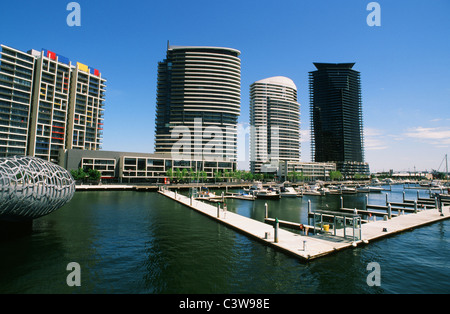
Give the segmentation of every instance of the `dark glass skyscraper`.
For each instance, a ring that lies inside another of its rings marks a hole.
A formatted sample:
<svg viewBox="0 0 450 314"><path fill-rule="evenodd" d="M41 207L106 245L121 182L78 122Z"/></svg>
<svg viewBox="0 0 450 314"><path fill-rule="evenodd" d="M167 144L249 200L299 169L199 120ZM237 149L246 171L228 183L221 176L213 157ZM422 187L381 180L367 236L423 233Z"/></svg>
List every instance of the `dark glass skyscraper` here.
<svg viewBox="0 0 450 314"><path fill-rule="evenodd" d="M355 63L343 63L339 64L329 63L314 63L317 69L309 73L311 132L312 144L311 148L312 158L315 162L336 162L338 169L346 175L352 175L356 173L369 174L368 166L364 161L363 136L363 125L361 92L360 73L352 69Z"/></svg>

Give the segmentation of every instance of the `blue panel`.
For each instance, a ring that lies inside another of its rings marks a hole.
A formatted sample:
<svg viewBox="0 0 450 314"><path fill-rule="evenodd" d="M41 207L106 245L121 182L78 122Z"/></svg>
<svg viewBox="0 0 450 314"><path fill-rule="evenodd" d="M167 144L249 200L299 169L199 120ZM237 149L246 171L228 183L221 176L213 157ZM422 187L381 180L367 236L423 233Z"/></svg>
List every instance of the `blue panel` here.
<svg viewBox="0 0 450 314"><path fill-rule="evenodd" d="M69 65L70 61L69 59L63 56L59 55L57 55L58 59L59 62Z"/></svg>

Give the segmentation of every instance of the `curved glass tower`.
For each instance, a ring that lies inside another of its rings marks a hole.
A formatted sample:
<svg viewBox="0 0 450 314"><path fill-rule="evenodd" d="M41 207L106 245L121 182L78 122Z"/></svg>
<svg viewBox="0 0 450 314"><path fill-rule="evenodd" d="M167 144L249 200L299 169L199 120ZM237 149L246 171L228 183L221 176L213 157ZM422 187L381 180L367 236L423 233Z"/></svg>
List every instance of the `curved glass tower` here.
<svg viewBox="0 0 450 314"><path fill-rule="evenodd" d="M157 109L156 118L155 153L171 153L175 144L180 142L179 127L187 127L190 132L190 137L182 140L190 141L192 157L197 160L200 154L206 159L236 161L237 149L237 120L240 113L240 52L236 49L217 47L181 46L168 46L166 59L158 63Z"/></svg>
<svg viewBox="0 0 450 314"><path fill-rule="evenodd" d="M260 172L262 163L273 163L277 165L279 161L300 161L300 105L297 101L297 87L291 79L281 76L277 76L257 81L250 86L250 167L251 173Z"/></svg>

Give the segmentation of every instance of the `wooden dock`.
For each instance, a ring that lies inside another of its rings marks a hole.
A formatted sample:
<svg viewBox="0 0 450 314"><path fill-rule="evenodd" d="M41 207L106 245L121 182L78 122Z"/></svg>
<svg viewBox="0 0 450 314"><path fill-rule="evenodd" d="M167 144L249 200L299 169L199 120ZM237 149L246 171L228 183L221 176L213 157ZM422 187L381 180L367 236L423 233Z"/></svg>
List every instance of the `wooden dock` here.
<svg viewBox="0 0 450 314"><path fill-rule="evenodd" d="M307 236L304 232L300 232L300 223L298 232L292 232L279 227L275 236L274 222L266 219L268 223L262 222L231 212L222 209L219 204L208 204L166 189L160 189L159 193L184 205L212 219L267 245L299 259L303 261L307 261L331 254L341 250L354 247L375 240L424 225L450 218L450 206L443 207L442 214L436 209L432 209L424 210L414 213L402 215L386 220L380 220L362 224L361 227L361 240L355 241L345 237L345 231L341 229L337 229L336 236L332 235L331 232L317 233L312 236L310 231ZM289 224L295 229L297 223L283 222L279 222L279 226Z"/></svg>

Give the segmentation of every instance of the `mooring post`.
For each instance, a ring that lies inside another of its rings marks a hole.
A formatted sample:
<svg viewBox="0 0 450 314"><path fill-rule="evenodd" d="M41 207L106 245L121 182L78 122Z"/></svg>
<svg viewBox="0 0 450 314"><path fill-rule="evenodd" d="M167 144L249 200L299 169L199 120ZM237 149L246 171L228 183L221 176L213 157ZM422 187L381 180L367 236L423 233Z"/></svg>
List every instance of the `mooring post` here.
<svg viewBox="0 0 450 314"><path fill-rule="evenodd" d="M414 200L414 213L417 213L417 200Z"/></svg>
<svg viewBox="0 0 450 314"><path fill-rule="evenodd" d="M403 202L405 202L405 191L403 191Z"/></svg>
<svg viewBox="0 0 450 314"><path fill-rule="evenodd" d="M417 198L419 201L419 190L417 190Z"/></svg>
<svg viewBox="0 0 450 314"><path fill-rule="evenodd" d="M388 204L388 219L391 219L391 204Z"/></svg>
<svg viewBox="0 0 450 314"><path fill-rule="evenodd" d="M388 195L386 192L386 206L387 206L389 202L388 199Z"/></svg>
<svg viewBox="0 0 450 314"><path fill-rule="evenodd" d="M343 203L343 198L341 195L340 200L340 208L344 208Z"/></svg>
<svg viewBox="0 0 450 314"><path fill-rule="evenodd" d="M344 215L343 221L344 219L344 224L343 228L344 234L344 240L346 237L346 221L347 219Z"/></svg>
<svg viewBox="0 0 450 314"><path fill-rule="evenodd" d="M437 196L435 196L435 208L438 209L439 209L439 204Z"/></svg>
<svg viewBox="0 0 450 314"><path fill-rule="evenodd" d="M268 205L269 204L265 203L265 218L268 218Z"/></svg>
<svg viewBox="0 0 450 314"><path fill-rule="evenodd" d="M217 218L220 218L220 204L218 201L217 206Z"/></svg>
<svg viewBox="0 0 450 314"><path fill-rule="evenodd" d="M310 224L310 220L311 208L311 202L312 201L308 200L308 224ZM314 218L315 220L315 215Z"/></svg>
<svg viewBox="0 0 450 314"><path fill-rule="evenodd" d="M222 202L224 202L224 192L222 190L222 195L221 193L222 198Z"/></svg>
<svg viewBox="0 0 450 314"><path fill-rule="evenodd" d="M274 234L274 242L277 243L278 243L278 235L279 223L278 218L275 219Z"/></svg>

